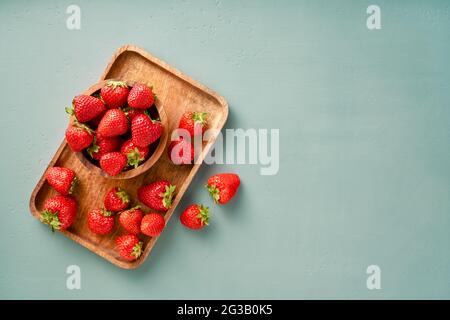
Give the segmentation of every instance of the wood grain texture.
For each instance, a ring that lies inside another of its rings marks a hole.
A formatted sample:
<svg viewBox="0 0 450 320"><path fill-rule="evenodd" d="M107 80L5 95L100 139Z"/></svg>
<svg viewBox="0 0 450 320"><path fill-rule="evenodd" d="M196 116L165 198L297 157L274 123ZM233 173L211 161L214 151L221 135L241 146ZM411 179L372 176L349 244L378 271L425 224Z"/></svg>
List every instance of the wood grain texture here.
<svg viewBox="0 0 450 320"><path fill-rule="evenodd" d="M73 168L80 180L80 184L75 196L79 206L76 221L67 231L60 231L68 237L119 267L127 269L137 268L146 260L156 242L158 237L139 236L144 243L144 253L138 260L131 262L123 260L115 250L114 240L117 236L125 233L117 223L112 233L106 236L94 235L88 228L86 220L87 213L92 209L103 206L103 197L108 190L116 186L123 188L130 194L133 201L137 203L137 190L141 185L150 183L165 178L178 188L172 206L164 215L166 222L170 219L179 202L199 168L200 164L217 137L213 136L207 141L203 141L203 149L196 164L177 166L172 164L167 155L167 148L170 138L163 143L162 153L155 163L148 168L145 172L129 179L112 179L104 176L97 170L85 165L76 154L72 152L64 140L47 167L58 166ZM127 44L117 50L100 79L118 79L130 82L140 82L153 86L154 90L158 97L156 104L157 108L165 111L167 118L165 132L169 134L175 129L182 114L186 111L201 111L208 112L208 127L214 129L221 130L224 125L228 115L228 106L224 98L162 61L141 49ZM30 210L33 216L38 219L45 200L57 194L45 181L44 172L31 195L30 202ZM86 93L92 93L96 86L87 89ZM146 212L151 210L143 205Z"/></svg>

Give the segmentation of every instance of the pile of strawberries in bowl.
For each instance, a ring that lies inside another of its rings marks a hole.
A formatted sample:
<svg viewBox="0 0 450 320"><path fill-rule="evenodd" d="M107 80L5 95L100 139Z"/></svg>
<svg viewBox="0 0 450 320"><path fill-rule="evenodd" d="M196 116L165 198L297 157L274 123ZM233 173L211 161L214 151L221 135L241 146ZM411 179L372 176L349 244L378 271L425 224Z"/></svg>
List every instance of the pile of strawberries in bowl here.
<svg viewBox="0 0 450 320"><path fill-rule="evenodd" d="M152 156L164 131L164 125L160 120L160 115L155 105L155 96L151 88L141 82L130 85L123 81L109 80L103 84L101 88L91 95L77 95L72 102L72 107L65 109L71 116L71 120L65 134L66 140L72 151L78 152L93 165L100 167L107 176L114 177L125 171L137 168Z"/></svg>

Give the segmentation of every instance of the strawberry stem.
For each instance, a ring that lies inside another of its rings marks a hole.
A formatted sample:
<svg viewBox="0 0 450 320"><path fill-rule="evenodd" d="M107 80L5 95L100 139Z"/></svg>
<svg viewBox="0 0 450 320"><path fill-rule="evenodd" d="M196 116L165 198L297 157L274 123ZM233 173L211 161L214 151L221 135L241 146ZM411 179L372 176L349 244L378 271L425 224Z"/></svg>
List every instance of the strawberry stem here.
<svg viewBox="0 0 450 320"><path fill-rule="evenodd" d="M52 228L52 231L57 230L59 230L61 226L57 213L54 213L48 210L45 210L41 212L40 221L48 225Z"/></svg>
<svg viewBox="0 0 450 320"><path fill-rule="evenodd" d="M177 186L170 185L165 187L165 191L162 195L163 199L163 206L168 209L171 207L174 194L176 187Z"/></svg>
<svg viewBox="0 0 450 320"><path fill-rule="evenodd" d="M217 185L213 184L211 185L207 185L205 186L209 192L211 196L216 204L219 202L220 198L220 190L215 186Z"/></svg>
<svg viewBox="0 0 450 320"><path fill-rule="evenodd" d="M209 223L209 208L202 205L199 205L198 207L200 212L199 213L197 216L201 221L201 224L204 225L208 225Z"/></svg>

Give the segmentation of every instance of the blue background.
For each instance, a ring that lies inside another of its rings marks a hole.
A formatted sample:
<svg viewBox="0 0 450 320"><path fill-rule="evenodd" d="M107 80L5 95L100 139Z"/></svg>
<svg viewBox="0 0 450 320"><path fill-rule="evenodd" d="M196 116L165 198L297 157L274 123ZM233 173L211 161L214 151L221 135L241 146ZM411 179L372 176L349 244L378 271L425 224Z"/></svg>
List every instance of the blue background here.
<svg viewBox="0 0 450 320"><path fill-rule="evenodd" d="M137 298L450 298L450 148L450 62L450 17L448 1L147 1L121 2L76 0L81 9L81 31L66 29L66 8L73 2L57 1L0 1L0 85L2 105L1 130L0 298ZM58 233L54 234L31 217L27 207L30 193L62 139L67 120L64 108L74 96L97 81L114 51L125 43L138 45L215 90L226 98L231 108L227 128L280 128L280 170L276 176L260 176L258 165L225 165L203 166L149 258L140 269L129 271L119 269ZM177 219L181 208L194 201L211 204L203 185L210 174L223 171L239 172L243 183L238 195L227 207L213 207L212 225L200 233L184 229ZM382 30L371 31L366 28L366 9L371 3L381 6ZM79 264L82 275L82 290L66 289L66 266ZM381 290L367 290L366 269L371 263L381 267Z"/></svg>

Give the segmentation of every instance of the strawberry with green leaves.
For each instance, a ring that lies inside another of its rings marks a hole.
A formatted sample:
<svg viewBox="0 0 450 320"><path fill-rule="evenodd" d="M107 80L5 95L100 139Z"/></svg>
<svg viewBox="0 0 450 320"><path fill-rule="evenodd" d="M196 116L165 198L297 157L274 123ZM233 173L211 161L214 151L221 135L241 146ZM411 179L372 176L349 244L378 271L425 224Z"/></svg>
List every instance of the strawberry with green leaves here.
<svg viewBox="0 0 450 320"><path fill-rule="evenodd" d="M190 142L184 139L180 136L179 138L171 142L168 148L168 156L171 161L176 165L185 164L193 164L194 160L195 153L194 148Z"/></svg>
<svg viewBox="0 0 450 320"><path fill-rule="evenodd" d="M77 212L77 204L73 197L68 196L58 195L46 200L43 207L43 210L40 215L40 220L51 227L53 232L55 230L65 230L71 226L75 220Z"/></svg>
<svg viewBox="0 0 450 320"><path fill-rule="evenodd" d="M187 130L191 136L191 137L203 134L207 126L207 113L203 112L196 112L186 111L182 116L179 123L179 128L182 129Z"/></svg>
<svg viewBox="0 0 450 320"><path fill-rule="evenodd" d="M136 83L132 88L129 93L127 101L128 101L128 105L132 108L141 109L148 109L153 105L155 98L151 88L141 83Z"/></svg>
<svg viewBox="0 0 450 320"><path fill-rule="evenodd" d="M93 140L92 144L87 150L88 154L90 155L92 159L99 161L104 154L111 152L119 151L123 142L123 140L119 137L104 137L96 135Z"/></svg>
<svg viewBox="0 0 450 320"><path fill-rule="evenodd" d="M124 134L128 131L129 125L128 120L125 114L122 110L118 109L110 109L105 113L98 126L97 131L97 136L108 137L113 137L118 136Z"/></svg>
<svg viewBox="0 0 450 320"><path fill-rule="evenodd" d="M66 112L71 115L74 115L78 122L84 123L90 121L104 113L106 110L104 103L98 98L92 96L86 95L78 95L73 99L71 108L66 108Z"/></svg>
<svg viewBox="0 0 450 320"><path fill-rule="evenodd" d="M142 186L138 189L138 197L141 202L147 206L155 210L165 212L171 207L176 187L172 185L168 181L164 180L160 180L150 184Z"/></svg>
<svg viewBox="0 0 450 320"><path fill-rule="evenodd" d="M162 232L165 226L165 220L163 216L161 214L157 213L150 213L145 215L142 219L140 229L142 233L148 236L154 237L159 236Z"/></svg>
<svg viewBox="0 0 450 320"><path fill-rule="evenodd" d="M134 119L134 117L140 114L144 114L145 113L145 109L136 109L128 107L126 108L123 109L123 110L130 122Z"/></svg>
<svg viewBox="0 0 450 320"><path fill-rule="evenodd" d="M63 167L51 167L46 171L45 176L47 183L56 190L59 194L64 195L68 195L73 194L74 191L78 182L78 180L75 173L72 169Z"/></svg>
<svg viewBox="0 0 450 320"><path fill-rule="evenodd" d="M129 88L125 82L119 81L109 80L105 86L101 88L100 94L102 99L105 103L110 109L120 108L126 104L129 92Z"/></svg>
<svg viewBox="0 0 450 320"><path fill-rule="evenodd" d="M104 206L106 210L113 212L118 212L124 210L128 208L130 204L130 198L127 192L119 187L115 187L113 188L107 192L104 198Z"/></svg>
<svg viewBox="0 0 450 320"><path fill-rule="evenodd" d="M191 204L184 210L180 216L180 222L188 228L195 230L201 229L208 224L209 218L209 208L202 205L195 204Z"/></svg>
<svg viewBox="0 0 450 320"><path fill-rule="evenodd" d="M139 258L143 251L143 242L141 242L137 236L132 234L127 234L129 235L124 235L117 237L115 241L117 250L122 258L128 261L133 261Z"/></svg>
<svg viewBox="0 0 450 320"><path fill-rule="evenodd" d="M106 210L102 208L92 209L88 214L88 226L91 231L96 234L103 235L109 234L112 230L114 226L115 220L112 212Z"/></svg>
<svg viewBox="0 0 450 320"><path fill-rule="evenodd" d="M111 152L103 155L100 159L100 168L110 176L115 176L122 172L124 168L125 168L127 163L127 159L122 153L118 152Z"/></svg>
<svg viewBox="0 0 450 320"><path fill-rule="evenodd" d="M127 164L132 167L137 168L142 162L146 160L148 156L150 151L148 146L144 147L140 147L135 145L132 141L131 139L123 143L121 149L121 153L125 155L127 158Z"/></svg>
<svg viewBox="0 0 450 320"><path fill-rule="evenodd" d="M93 132L87 125L75 121L70 124L66 130L65 135L66 140L71 150L75 152L79 152L86 148L90 146L93 141L94 137Z"/></svg>
<svg viewBox="0 0 450 320"><path fill-rule="evenodd" d="M119 216L119 222L122 227L129 233L138 235L140 233L140 229L141 221L143 217L144 214L140 206L137 206L132 208L125 211L122 211Z"/></svg>
<svg viewBox="0 0 450 320"><path fill-rule="evenodd" d="M132 141L136 146L143 147L149 146L152 143L159 139L163 132L163 127L160 121L153 120L146 114L139 114L134 117L131 123L131 127Z"/></svg>
<svg viewBox="0 0 450 320"><path fill-rule="evenodd" d="M214 201L219 204L225 204L229 202L233 198L237 191L240 185L240 179L238 175L233 173L220 173L212 176L208 179L206 187L211 195Z"/></svg>

